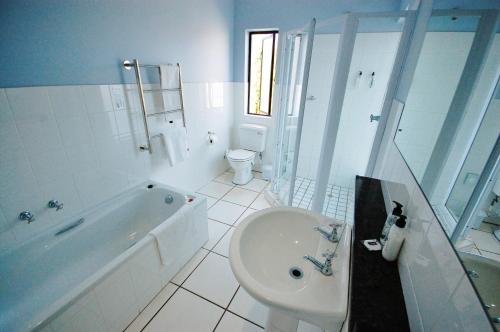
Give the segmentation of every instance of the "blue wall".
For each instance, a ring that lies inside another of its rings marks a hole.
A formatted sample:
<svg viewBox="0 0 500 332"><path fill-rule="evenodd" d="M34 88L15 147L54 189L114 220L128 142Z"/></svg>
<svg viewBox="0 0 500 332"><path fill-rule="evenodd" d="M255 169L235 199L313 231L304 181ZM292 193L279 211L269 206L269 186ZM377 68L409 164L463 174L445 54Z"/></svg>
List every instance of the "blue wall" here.
<svg viewBox="0 0 500 332"><path fill-rule="evenodd" d="M120 65L122 59L135 57L147 63L181 62L185 82L232 81L232 64L234 4L232 0L36 0L0 0L0 30L2 34L0 41L0 87L114 83L134 82L133 72L125 73Z"/></svg>
<svg viewBox="0 0 500 332"><path fill-rule="evenodd" d="M242 82L244 79L245 29L272 28L277 28L282 32L297 28L304 26L314 17L319 20L329 18L343 14L349 11L390 11L399 10L400 6L400 0L380 0L376 1L358 0L237 0L235 6L234 59L234 75L235 81Z"/></svg>

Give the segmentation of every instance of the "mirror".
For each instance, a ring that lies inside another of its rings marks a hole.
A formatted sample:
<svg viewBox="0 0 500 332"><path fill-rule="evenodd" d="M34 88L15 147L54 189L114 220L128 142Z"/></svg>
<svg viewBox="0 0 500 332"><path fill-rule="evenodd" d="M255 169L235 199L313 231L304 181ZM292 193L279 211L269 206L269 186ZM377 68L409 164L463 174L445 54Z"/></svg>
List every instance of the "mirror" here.
<svg viewBox="0 0 500 332"><path fill-rule="evenodd" d="M495 32L496 11L440 10L433 12L428 24L426 34L406 103L395 136L394 141L434 210L436 215L459 255L485 305L496 304L487 311L491 318L500 317L500 182L498 178L500 164L499 154L500 114L500 90L498 79L500 64L500 34Z"/></svg>

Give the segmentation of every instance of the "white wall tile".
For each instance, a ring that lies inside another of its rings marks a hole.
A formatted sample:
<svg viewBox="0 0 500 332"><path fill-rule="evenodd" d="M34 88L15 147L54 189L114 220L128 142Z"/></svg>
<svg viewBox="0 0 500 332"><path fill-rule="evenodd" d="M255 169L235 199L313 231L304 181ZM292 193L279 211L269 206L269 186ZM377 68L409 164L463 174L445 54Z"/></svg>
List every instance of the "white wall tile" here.
<svg viewBox="0 0 500 332"><path fill-rule="evenodd" d="M112 105L111 98L108 86L102 85L87 85L82 87L84 97L87 110L89 114L106 112L114 110Z"/></svg>
<svg viewBox="0 0 500 332"><path fill-rule="evenodd" d="M44 121L53 118L49 99L46 88L42 87L38 87L36 88L18 88L6 89L7 96L9 101L10 107L13 113L15 120L20 122L33 121Z"/></svg>
<svg viewBox="0 0 500 332"><path fill-rule="evenodd" d="M102 112L100 113L89 114L89 118L91 127L96 141L98 141L114 136L118 135L118 128L117 126L114 112Z"/></svg>
<svg viewBox="0 0 500 332"><path fill-rule="evenodd" d="M41 184L54 181L67 175L71 175L71 170L69 167L66 155L64 150L62 148L45 151L33 152L28 156L35 175L39 183Z"/></svg>
<svg viewBox="0 0 500 332"><path fill-rule="evenodd" d="M10 123L14 121L14 118L9 105L5 89L0 89L0 123L3 124Z"/></svg>
<svg viewBox="0 0 500 332"><path fill-rule="evenodd" d="M54 116L59 120L60 119L68 117L73 117L82 116L87 114L83 92L79 86L55 86L53 87L48 87L48 93L50 100Z"/></svg>
<svg viewBox="0 0 500 332"><path fill-rule="evenodd" d="M58 129L56 122L53 118L51 118L41 121L20 122L17 124L18 130L25 148L28 154L62 148L62 144Z"/></svg>
<svg viewBox="0 0 500 332"><path fill-rule="evenodd" d="M68 117L58 117L57 120L58 126L60 133L63 146L67 146L72 147L72 146L88 144L93 141L93 136L89 120L86 114L81 114L76 116Z"/></svg>

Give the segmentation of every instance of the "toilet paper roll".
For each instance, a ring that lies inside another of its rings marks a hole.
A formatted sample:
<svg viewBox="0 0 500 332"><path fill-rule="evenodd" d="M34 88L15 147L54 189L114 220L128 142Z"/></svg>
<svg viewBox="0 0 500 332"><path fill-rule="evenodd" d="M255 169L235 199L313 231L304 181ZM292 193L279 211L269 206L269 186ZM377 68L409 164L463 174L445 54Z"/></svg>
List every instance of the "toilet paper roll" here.
<svg viewBox="0 0 500 332"><path fill-rule="evenodd" d="M208 135L208 142L210 145L214 145L215 144L218 142L218 139L217 135L213 134L214 133Z"/></svg>

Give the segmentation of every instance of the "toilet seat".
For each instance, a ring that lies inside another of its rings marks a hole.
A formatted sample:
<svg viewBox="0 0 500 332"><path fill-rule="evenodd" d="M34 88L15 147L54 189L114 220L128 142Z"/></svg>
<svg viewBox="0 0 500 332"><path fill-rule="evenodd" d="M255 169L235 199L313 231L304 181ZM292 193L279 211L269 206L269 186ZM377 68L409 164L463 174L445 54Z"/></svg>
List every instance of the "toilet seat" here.
<svg viewBox="0 0 500 332"><path fill-rule="evenodd" d="M227 158L233 161L238 162L242 162L252 160L255 156L256 152L242 149L237 149L235 150L230 150L227 154Z"/></svg>

